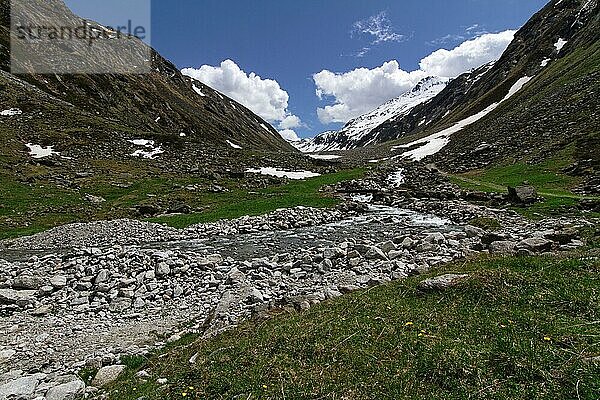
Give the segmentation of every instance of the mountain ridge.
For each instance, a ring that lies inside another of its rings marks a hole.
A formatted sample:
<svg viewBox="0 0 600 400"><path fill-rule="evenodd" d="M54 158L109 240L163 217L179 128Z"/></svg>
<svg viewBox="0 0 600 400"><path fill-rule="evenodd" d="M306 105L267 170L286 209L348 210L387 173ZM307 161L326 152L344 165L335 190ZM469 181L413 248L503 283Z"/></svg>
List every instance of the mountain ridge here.
<svg viewBox="0 0 600 400"><path fill-rule="evenodd" d="M10 74L9 55L10 42L9 19L9 0L1 0L0 5L0 78L0 98L3 108L17 108L23 113L10 117L2 117L3 126L4 156L22 160L26 149L23 143L32 142L52 146L69 153L69 157L90 156L103 159L107 154L123 159L130 158L131 150L126 141L140 137L162 143L168 153L183 146L200 157L203 153L216 151L226 152L232 149L230 142L248 150L261 150L294 153L295 149L287 143L269 123L253 113L249 109L198 81L185 76L170 62L150 48L152 69L149 74L47 75L30 74L17 76ZM77 20L61 0L51 0L58 19ZM22 87L27 87L28 97L21 93ZM102 151L94 152L93 146L103 147Z"/></svg>
<svg viewBox="0 0 600 400"><path fill-rule="evenodd" d="M430 76L421 80L415 87L396 98L392 99L368 113L362 115L351 120L339 131L326 131L312 138L293 143L295 147L304 152L348 150L354 148L366 146L377 141L377 137L372 135L373 130L390 119L399 117L408 113L414 107L435 97L448 83L451 79Z"/></svg>

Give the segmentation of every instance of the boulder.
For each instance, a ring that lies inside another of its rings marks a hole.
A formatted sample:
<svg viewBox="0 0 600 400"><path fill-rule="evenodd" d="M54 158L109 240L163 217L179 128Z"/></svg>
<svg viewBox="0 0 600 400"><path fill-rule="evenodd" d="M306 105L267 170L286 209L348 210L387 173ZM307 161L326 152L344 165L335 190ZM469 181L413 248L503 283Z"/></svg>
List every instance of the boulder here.
<svg viewBox="0 0 600 400"><path fill-rule="evenodd" d="M14 289L31 290L38 290L45 285L46 282L44 278L30 275L21 275L15 278L12 286Z"/></svg>
<svg viewBox="0 0 600 400"><path fill-rule="evenodd" d="M513 254L516 250L517 243L510 241L497 241L492 243L489 246L489 250L491 253L506 254Z"/></svg>
<svg viewBox="0 0 600 400"><path fill-rule="evenodd" d="M387 257L383 251L377 247L373 246L372 245L365 255L365 258L371 260L387 260Z"/></svg>
<svg viewBox="0 0 600 400"><path fill-rule="evenodd" d="M531 251L536 252L543 252L552 250L554 246L554 242L543 238L536 237L532 238L526 239L518 243L517 248Z"/></svg>
<svg viewBox="0 0 600 400"><path fill-rule="evenodd" d="M83 381L78 379L70 382L66 383L53 387L49 389L46 395L46 400L73 400L77 399L82 395L85 390L85 385Z"/></svg>
<svg viewBox="0 0 600 400"><path fill-rule="evenodd" d="M456 286L462 281L470 276L466 274L446 274L436 277L427 279L419 283L418 290L424 292L428 292L443 291Z"/></svg>
<svg viewBox="0 0 600 400"><path fill-rule="evenodd" d="M510 201L515 203L524 204L531 204L536 203L539 199L536 189L530 185L522 185L515 187L508 187L508 196Z"/></svg>
<svg viewBox="0 0 600 400"><path fill-rule="evenodd" d="M56 275L50 279L50 285L57 289L60 289L66 287L67 283L67 277L63 275Z"/></svg>
<svg viewBox="0 0 600 400"><path fill-rule="evenodd" d="M45 378L45 374L38 374L19 378L0 385L0 400L27 399L32 398L35 391L41 379Z"/></svg>
<svg viewBox="0 0 600 400"><path fill-rule="evenodd" d="M103 387L117 380L120 375L125 369L125 365L113 365L111 366L107 366L100 369L97 373L92 382L92 385L96 387Z"/></svg>

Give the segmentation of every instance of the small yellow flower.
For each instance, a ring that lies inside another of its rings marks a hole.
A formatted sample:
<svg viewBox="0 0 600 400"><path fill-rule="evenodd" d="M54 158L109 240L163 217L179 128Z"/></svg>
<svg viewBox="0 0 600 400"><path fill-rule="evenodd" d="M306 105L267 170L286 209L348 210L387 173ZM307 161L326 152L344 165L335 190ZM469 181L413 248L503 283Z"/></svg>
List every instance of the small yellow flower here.
<svg viewBox="0 0 600 400"><path fill-rule="evenodd" d="M544 341L549 342L553 341L552 340L551 337L545 336L544 339Z"/></svg>
<svg viewBox="0 0 600 400"><path fill-rule="evenodd" d="M184 391L182 394L182 397L186 397L187 395L186 391L185 393Z"/></svg>
<svg viewBox="0 0 600 400"><path fill-rule="evenodd" d="M412 322L407 322L405 325L407 327L412 326L415 324Z"/></svg>
<svg viewBox="0 0 600 400"><path fill-rule="evenodd" d="M194 387L193 386L189 386L188 389L190 390L194 390Z"/></svg>
<svg viewBox="0 0 600 400"><path fill-rule="evenodd" d="M264 388L262 389L266 389L269 387L266 385L261 386Z"/></svg>

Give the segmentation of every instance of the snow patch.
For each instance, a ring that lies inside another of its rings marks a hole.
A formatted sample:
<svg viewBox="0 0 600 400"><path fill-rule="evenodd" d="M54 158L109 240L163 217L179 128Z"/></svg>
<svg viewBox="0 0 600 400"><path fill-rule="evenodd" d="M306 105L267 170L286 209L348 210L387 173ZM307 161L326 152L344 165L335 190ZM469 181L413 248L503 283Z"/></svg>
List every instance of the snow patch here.
<svg viewBox="0 0 600 400"><path fill-rule="evenodd" d="M309 157L314 159L321 160L333 160L341 158L343 156L335 155L316 154L309 154Z"/></svg>
<svg viewBox="0 0 600 400"><path fill-rule="evenodd" d="M129 140L127 141L137 146L154 147L154 141L143 139L136 139L132 140Z"/></svg>
<svg viewBox="0 0 600 400"><path fill-rule="evenodd" d="M16 108L12 108L10 109L4 110L0 112L0 116L13 116L20 115L23 113L20 109Z"/></svg>
<svg viewBox="0 0 600 400"><path fill-rule="evenodd" d="M131 156L144 158L147 159L156 159L157 156L164 153L164 150L160 147L156 147L158 148L152 148L154 149L148 151L144 150L136 150L133 154L132 152Z"/></svg>
<svg viewBox="0 0 600 400"><path fill-rule="evenodd" d="M542 67L546 67L549 63L552 60L549 58L547 58L543 60L540 65Z"/></svg>
<svg viewBox="0 0 600 400"><path fill-rule="evenodd" d="M228 140L225 141L230 145L228 146L230 146L234 149L242 149L242 147Z"/></svg>
<svg viewBox="0 0 600 400"><path fill-rule="evenodd" d="M137 146L142 146L146 149L139 149L133 152L130 156L143 158L148 159L155 159L159 155L165 153L161 146L155 147L155 142L151 140L141 139L132 139L127 141Z"/></svg>
<svg viewBox="0 0 600 400"><path fill-rule="evenodd" d="M183 132L182 132L178 135L181 137L186 137L187 135Z"/></svg>
<svg viewBox="0 0 600 400"><path fill-rule="evenodd" d="M557 42L554 45L554 46L559 54L560 52L568 42L568 41L564 40L566 39L559 38Z"/></svg>
<svg viewBox="0 0 600 400"><path fill-rule="evenodd" d="M193 83L192 87L195 92L199 95L203 97L206 97L206 95L202 92L200 88L199 88L194 84Z"/></svg>
<svg viewBox="0 0 600 400"><path fill-rule="evenodd" d="M505 101L511 97L523 88L523 86L529 82L532 78L533 77L529 77L525 76L525 77L519 79L510 89L508 93L500 102L501 103Z"/></svg>
<svg viewBox="0 0 600 400"><path fill-rule="evenodd" d="M29 153L32 158L39 159L51 156L52 155L59 155L59 152L54 151L52 146L43 147L39 145L36 145L31 143L27 143L26 145L29 149Z"/></svg>
<svg viewBox="0 0 600 400"><path fill-rule="evenodd" d="M320 174L309 171L287 171L276 168L268 167L264 167L257 169L248 169L244 172L279 177L285 177L289 179L296 180L302 180L307 178L311 178L320 176Z"/></svg>
<svg viewBox="0 0 600 400"><path fill-rule="evenodd" d="M391 149L393 151L420 146L414 149L403 153L401 157L411 158L417 162L429 156L436 154L450 142L450 136L460 131L466 127L478 121L496 109L500 104L508 99L522 89L524 85L528 83L532 78L527 76L518 80L510 89L506 96L498 103L492 104L482 111L459 122L451 127L429 136L404 145L396 146Z"/></svg>
<svg viewBox="0 0 600 400"><path fill-rule="evenodd" d="M272 133L270 129L265 125L262 123L259 125L269 133Z"/></svg>

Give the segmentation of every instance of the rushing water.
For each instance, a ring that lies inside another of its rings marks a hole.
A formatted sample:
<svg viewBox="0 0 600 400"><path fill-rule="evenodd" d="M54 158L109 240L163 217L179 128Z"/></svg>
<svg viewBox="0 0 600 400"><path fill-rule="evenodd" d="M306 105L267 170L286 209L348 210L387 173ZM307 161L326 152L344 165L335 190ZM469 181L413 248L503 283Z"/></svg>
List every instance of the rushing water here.
<svg viewBox="0 0 600 400"><path fill-rule="evenodd" d="M328 247L353 238L358 239L369 239L376 243L392 239L397 236L413 234L421 231L425 232L446 231L452 230L453 226L450 221L435 216L422 214L408 210L370 204L368 213L359 216L327 224L281 231L271 231L223 236L215 236L204 239L168 242L151 243L136 247L160 250L174 250L195 251L207 253L219 253L226 257L232 257L239 260L268 257L278 254L292 252L302 248L319 247ZM0 250L0 258L10 261L24 261L33 256L43 257L48 254L56 254L67 253L67 250L34 250Z"/></svg>

